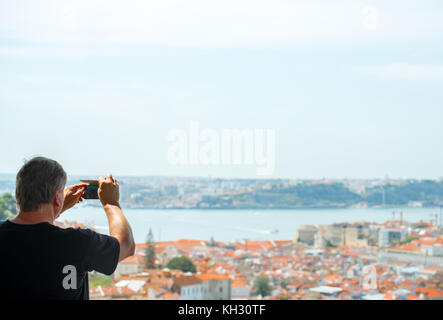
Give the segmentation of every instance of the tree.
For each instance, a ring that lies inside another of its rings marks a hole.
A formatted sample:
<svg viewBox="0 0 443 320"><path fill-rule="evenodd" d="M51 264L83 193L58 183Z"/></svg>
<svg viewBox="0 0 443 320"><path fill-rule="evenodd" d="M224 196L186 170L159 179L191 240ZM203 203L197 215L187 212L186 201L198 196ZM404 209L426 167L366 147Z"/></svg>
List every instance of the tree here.
<svg viewBox="0 0 443 320"><path fill-rule="evenodd" d="M287 289L287 286L289 282L289 280L285 278L282 278L280 281L280 285L282 289Z"/></svg>
<svg viewBox="0 0 443 320"><path fill-rule="evenodd" d="M264 276L260 276L255 279L254 284L255 292L257 295L261 295L263 297L270 295L271 291L270 280L269 278Z"/></svg>
<svg viewBox="0 0 443 320"><path fill-rule="evenodd" d="M406 244L415 240L419 240L419 237L410 235L406 236L401 242L400 240L400 244Z"/></svg>
<svg viewBox="0 0 443 320"><path fill-rule="evenodd" d="M0 220L8 219L13 217L13 216L17 214L16 202L14 197L9 193L4 193L0 198Z"/></svg>
<svg viewBox="0 0 443 320"><path fill-rule="evenodd" d="M150 228L147 236L145 254L146 264L146 268L149 269L151 269L155 268L155 249L153 241L153 236L151 228Z"/></svg>
<svg viewBox="0 0 443 320"><path fill-rule="evenodd" d="M176 257L172 259L167 263L166 267L170 269L181 270L184 272L190 272L194 273L196 272L196 268L192 261L188 257L184 256L179 256L181 257Z"/></svg>

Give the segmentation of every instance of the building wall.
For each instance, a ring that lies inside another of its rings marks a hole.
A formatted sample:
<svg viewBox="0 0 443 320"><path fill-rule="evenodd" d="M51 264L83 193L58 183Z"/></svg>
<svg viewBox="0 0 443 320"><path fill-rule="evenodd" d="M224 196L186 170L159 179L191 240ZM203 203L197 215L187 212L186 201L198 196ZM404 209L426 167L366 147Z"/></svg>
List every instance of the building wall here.
<svg viewBox="0 0 443 320"><path fill-rule="evenodd" d="M181 289L180 294L183 300L203 300L204 298L204 288L202 284L194 284L196 285L183 286Z"/></svg>
<svg viewBox="0 0 443 320"><path fill-rule="evenodd" d="M231 280L208 280L204 282L203 283L203 287L204 299L207 300L230 300L231 298Z"/></svg>
<svg viewBox="0 0 443 320"><path fill-rule="evenodd" d="M443 256L443 246L441 245L434 245L433 248L433 256Z"/></svg>
<svg viewBox="0 0 443 320"><path fill-rule="evenodd" d="M343 228L341 227L336 226L332 225L333 226L328 226L326 231L324 235L326 241L330 243L335 246L340 246L344 245L344 235Z"/></svg>
<svg viewBox="0 0 443 320"><path fill-rule="evenodd" d="M315 236L314 244L314 248L324 248L326 244L325 242L325 238L323 233L320 229Z"/></svg>
<svg viewBox="0 0 443 320"><path fill-rule="evenodd" d="M369 233L369 228L367 227L347 226L349 227L344 228L345 235L344 244L349 246L360 247L367 247L368 245Z"/></svg>
<svg viewBox="0 0 443 320"><path fill-rule="evenodd" d="M119 263L116 268L113 274L113 277L116 278L120 277L121 275L135 273L139 271L138 266L138 264L134 263Z"/></svg>
<svg viewBox="0 0 443 320"><path fill-rule="evenodd" d="M233 299L236 298L246 298L250 297L251 288L247 286L237 287L231 287L231 296Z"/></svg>
<svg viewBox="0 0 443 320"><path fill-rule="evenodd" d="M183 300L231 300L231 280L208 280L199 284L184 286L180 289L180 294Z"/></svg>
<svg viewBox="0 0 443 320"><path fill-rule="evenodd" d="M397 253L391 252L380 252L380 260L381 258L383 263L384 262L388 260L396 260L412 262L418 264L422 264L426 266L438 266L443 267L443 257L427 256L420 254Z"/></svg>
<svg viewBox="0 0 443 320"><path fill-rule="evenodd" d="M298 238L296 242L299 242L304 243L308 245L313 246L315 241L316 234L318 233L318 230L309 228L310 229L304 229L302 228L298 230Z"/></svg>
<svg viewBox="0 0 443 320"><path fill-rule="evenodd" d="M399 241L403 240L406 236L407 234L407 230L387 229L384 228L380 230L379 235L379 246L382 247L386 247L392 245L394 241L398 239Z"/></svg>

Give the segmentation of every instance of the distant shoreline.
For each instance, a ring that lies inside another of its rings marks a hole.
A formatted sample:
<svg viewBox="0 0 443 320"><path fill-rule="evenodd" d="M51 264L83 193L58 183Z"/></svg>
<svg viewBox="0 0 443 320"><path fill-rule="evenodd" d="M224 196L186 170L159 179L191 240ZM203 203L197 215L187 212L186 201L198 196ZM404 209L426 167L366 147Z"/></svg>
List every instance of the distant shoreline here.
<svg viewBox="0 0 443 320"><path fill-rule="evenodd" d="M401 206L369 207L364 208L352 207L295 207L291 208L285 207L261 208L257 208L253 207L249 208L237 208L233 207L217 208L203 208L193 207L189 208L177 207L172 208L144 207L127 207L123 206L124 209L128 210L197 210L208 211L231 210L254 211L262 211L285 210L342 210L346 209L359 210L364 210L368 209L379 210L377 209L384 210L388 209L397 210L405 210L412 209L416 210L423 209L430 209L434 208L438 210L439 206L408 207L406 206ZM89 205L84 206L89 207L101 208L101 206Z"/></svg>

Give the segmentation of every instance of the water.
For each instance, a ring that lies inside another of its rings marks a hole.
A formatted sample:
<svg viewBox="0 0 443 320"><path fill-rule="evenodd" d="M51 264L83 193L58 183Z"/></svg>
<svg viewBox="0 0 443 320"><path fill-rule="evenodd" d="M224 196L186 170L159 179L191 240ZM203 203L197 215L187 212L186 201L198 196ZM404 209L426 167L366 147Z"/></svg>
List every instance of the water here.
<svg viewBox="0 0 443 320"><path fill-rule="evenodd" d="M337 222L357 222L361 221L376 222L384 222L392 217L392 211L397 211L396 219L400 218L399 213L400 209L333 209L297 210L187 210L168 210L124 209L125 214L131 225L136 242L144 242L150 227L153 233L155 241L177 240L182 238L208 240L212 237L218 241L236 241L245 239L256 240L292 240L296 229L305 224L318 224L325 225ZM72 209L62 215L59 220L77 221L100 227L98 231L108 234L106 216L102 208L84 206ZM421 220L430 221L430 213L439 213L439 209L425 208L402 208L404 221L417 222ZM271 233L272 230L278 230L278 233Z"/></svg>

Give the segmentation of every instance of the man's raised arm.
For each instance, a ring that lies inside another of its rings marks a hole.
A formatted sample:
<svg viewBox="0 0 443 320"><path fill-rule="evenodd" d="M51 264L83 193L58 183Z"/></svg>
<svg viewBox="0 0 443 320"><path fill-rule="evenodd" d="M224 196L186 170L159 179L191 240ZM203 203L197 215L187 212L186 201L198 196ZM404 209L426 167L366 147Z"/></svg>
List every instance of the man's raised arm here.
<svg viewBox="0 0 443 320"><path fill-rule="evenodd" d="M134 255L135 249L135 243L133 237L131 228L122 211L119 204L119 186L116 179L110 174L104 178L100 177L98 181L99 183L98 195L101 202L106 213L108 220L110 236L111 236L117 239L120 245L119 262L127 257Z"/></svg>

